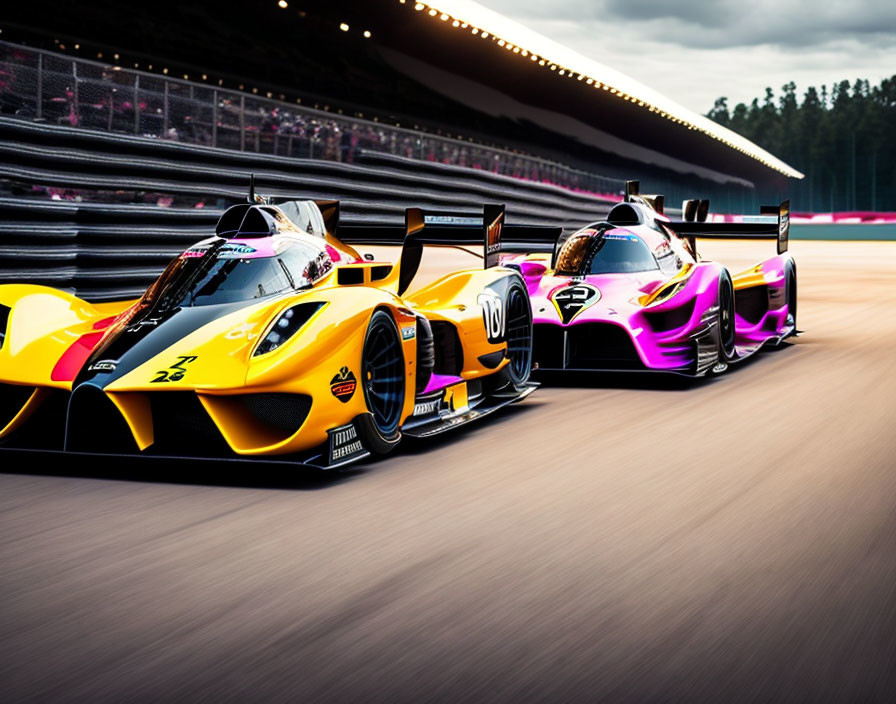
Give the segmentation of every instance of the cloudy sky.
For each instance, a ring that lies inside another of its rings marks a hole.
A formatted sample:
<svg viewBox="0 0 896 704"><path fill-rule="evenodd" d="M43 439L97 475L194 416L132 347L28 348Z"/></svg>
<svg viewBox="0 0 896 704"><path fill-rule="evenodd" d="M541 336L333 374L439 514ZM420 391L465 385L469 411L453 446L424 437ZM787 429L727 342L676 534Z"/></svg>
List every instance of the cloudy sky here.
<svg viewBox="0 0 896 704"><path fill-rule="evenodd" d="M728 96L729 107L763 96L767 85L778 93L785 82L796 81L800 96L808 86L867 77L873 84L896 73L896 0L819 0L815 2L795 0L477 0L482 4L594 59L627 74L699 113L707 113L718 96Z"/></svg>

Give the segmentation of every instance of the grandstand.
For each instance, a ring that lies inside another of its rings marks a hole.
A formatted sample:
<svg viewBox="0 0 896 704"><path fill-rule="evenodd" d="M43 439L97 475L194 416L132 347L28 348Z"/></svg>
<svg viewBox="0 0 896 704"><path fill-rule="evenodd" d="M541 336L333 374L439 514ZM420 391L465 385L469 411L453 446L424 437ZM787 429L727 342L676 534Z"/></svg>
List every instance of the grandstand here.
<svg viewBox="0 0 896 704"><path fill-rule="evenodd" d="M376 2L263 0L250 6L204 2L178 3L169 0L128 5L98 0L89 4L59 4L38 0L5 8L2 39L107 64L107 73L128 68L144 74L142 80L148 92L153 81L169 86L169 108L161 117L142 116L138 132L202 142L210 140L209 114L203 125L177 118L177 108L198 95L210 103L213 89L232 90L241 95L224 105L217 116L223 123L214 136L217 146L264 151L260 141L266 134L292 133L297 155L346 161L347 151L320 124L329 120L298 109L320 111L341 126L341 119L364 120L347 141L357 147L378 150L373 141L389 141L391 153L495 171L531 180L555 182L547 172L561 168L619 180L640 176L644 188L665 193L670 202L695 193L711 196L716 210L739 210L788 190L787 180L802 175L751 143L616 71L585 58L468 0L425 3L398 0ZM248 136L233 129L240 118L239 100L251 106L244 116L257 132ZM317 155L310 143L295 145L306 134L302 123L315 120ZM558 179L560 185L601 192L583 177ZM391 131L387 139L380 135L386 125L408 131L392 147ZM282 102L275 112L256 103L260 98ZM109 121L100 97L95 122ZM430 139L424 148L415 143L414 132ZM100 69L99 81L112 82Z"/></svg>
<svg viewBox="0 0 896 704"><path fill-rule="evenodd" d="M254 173L261 193L341 200L343 222L397 223L408 206L477 212L482 202L506 202L509 222L560 225L568 231L601 217L622 192L624 178L639 178L645 192L665 193L669 205L692 196L709 197L716 213L754 211L762 201L782 200L798 172L755 145L611 69L579 55L467 0L445 0L439 3L262 0L247 7L221 3L142 2L125 7L110 0L62 4L37 0L7 7L0 25L0 234L0 281L28 281L66 288L95 301L135 295L151 282L170 257L211 228L223 208L245 198L248 173Z"/></svg>

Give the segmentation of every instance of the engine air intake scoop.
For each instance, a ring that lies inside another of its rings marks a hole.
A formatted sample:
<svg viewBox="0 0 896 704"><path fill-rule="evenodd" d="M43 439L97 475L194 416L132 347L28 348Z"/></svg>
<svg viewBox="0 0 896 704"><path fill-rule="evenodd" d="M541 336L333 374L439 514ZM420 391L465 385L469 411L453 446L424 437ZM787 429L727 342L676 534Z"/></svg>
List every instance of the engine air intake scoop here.
<svg viewBox="0 0 896 704"><path fill-rule="evenodd" d="M233 206L223 213L216 227L216 235L227 238L252 239L290 233L325 237L326 229L323 216L314 201L289 201L279 206L266 204L242 204Z"/></svg>

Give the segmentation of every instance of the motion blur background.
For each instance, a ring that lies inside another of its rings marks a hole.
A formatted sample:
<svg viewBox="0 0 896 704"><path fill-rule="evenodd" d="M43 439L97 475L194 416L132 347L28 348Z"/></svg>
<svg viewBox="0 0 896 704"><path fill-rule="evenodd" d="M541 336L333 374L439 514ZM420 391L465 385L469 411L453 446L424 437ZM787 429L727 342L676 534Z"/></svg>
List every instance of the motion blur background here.
<svg viewBox="0 0 896 704"><path fill-rule="evenodd" d="M322 1L59 3L36 0L0 10L0 282L29 281L64 288L94 302L134 296L151 282L171 257L206 234L225 207L245 199L249 172L263 194L340 199L346 223L399 223L407 206L477 213L483 202L506 202L509 223L561 224L567 232L602 218L632 177L671 207L688 197L708 198L715 217L736 217L788 198L795 214L792 247L800 272L800 339L719 379L695 386L629 377L556 380L498 422L333 478L289 477L260 467L249 476L202 465L41 467L6 454L0 477L0 691L13 700L280 699L519 699L892 700L896 697L896 570L892 357L896 295L896 90L893 3L841 3L823 9L795 3L505 2ZM742 244L700 249L736 269L755 264L766 250ZM427 256L423 278L471 263L457 252Z"/></svg>

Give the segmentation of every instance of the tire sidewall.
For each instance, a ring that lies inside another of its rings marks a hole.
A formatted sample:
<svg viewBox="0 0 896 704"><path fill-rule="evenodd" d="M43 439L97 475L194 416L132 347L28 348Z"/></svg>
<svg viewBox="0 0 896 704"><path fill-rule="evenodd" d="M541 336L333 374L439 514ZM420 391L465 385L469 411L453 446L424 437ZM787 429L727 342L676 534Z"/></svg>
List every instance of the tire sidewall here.
<svg viewBox="0 0 896 704"><path fill-rule="evenodd" d="M377 454L384 454L390 451L397 445L401 438L400 424L391 432L385 432L379 426L372 411L367 388L366 365L371 335L375 327L379 325L381 321L387 321L392 330L395 339L402 354L404 361L403 348L399 331L393 316L387 311L383 309L377 309L371 316L364 339L361 358L362 391L368 412L356 422L358 431L368 449ZM403 408L406 398L408 382L404 381L402 388L402 395L399 407Z"/></svg>
<svg viewBox="0 0 896 704"><path fill-rule="evenodd" d="M718 336L719 358L719 362L727 362L732 360L735 356L736 331L735 320L734 291L732 279L727 269L722 269L719 277L717 303L718 307ZM726 287L730 293L730 307L729 305L731 324L731 344L730 349L726 349L726 340L724 339L723 320L723 288Z"/></svg>
<svg viewBox="0 0 896 704"><path fill-rule="evenodd" d="M786 291L788 309L788 313L792 316L794 331L796 330L797 324L797 297L798 291L796 265L791 259L787 264L786 269Z"/></svg>
<svg viewBox="0 0 896 704"><path fill-rule="evenodd" d="M512 360L506 365L508 377L515 387L519 388L525 386L531 376L532 366L533 312L532 314L531 303L525 283L519 275L515 274L510 277L505 295L505 314L509 316L511 297L514 291L517 291L525 303L528 311L528 332L527 336L528 346L528 362L524 373L520 375L514 371ZM508 346L508 360L510 356L509 339L505 341Z"/></svg>

